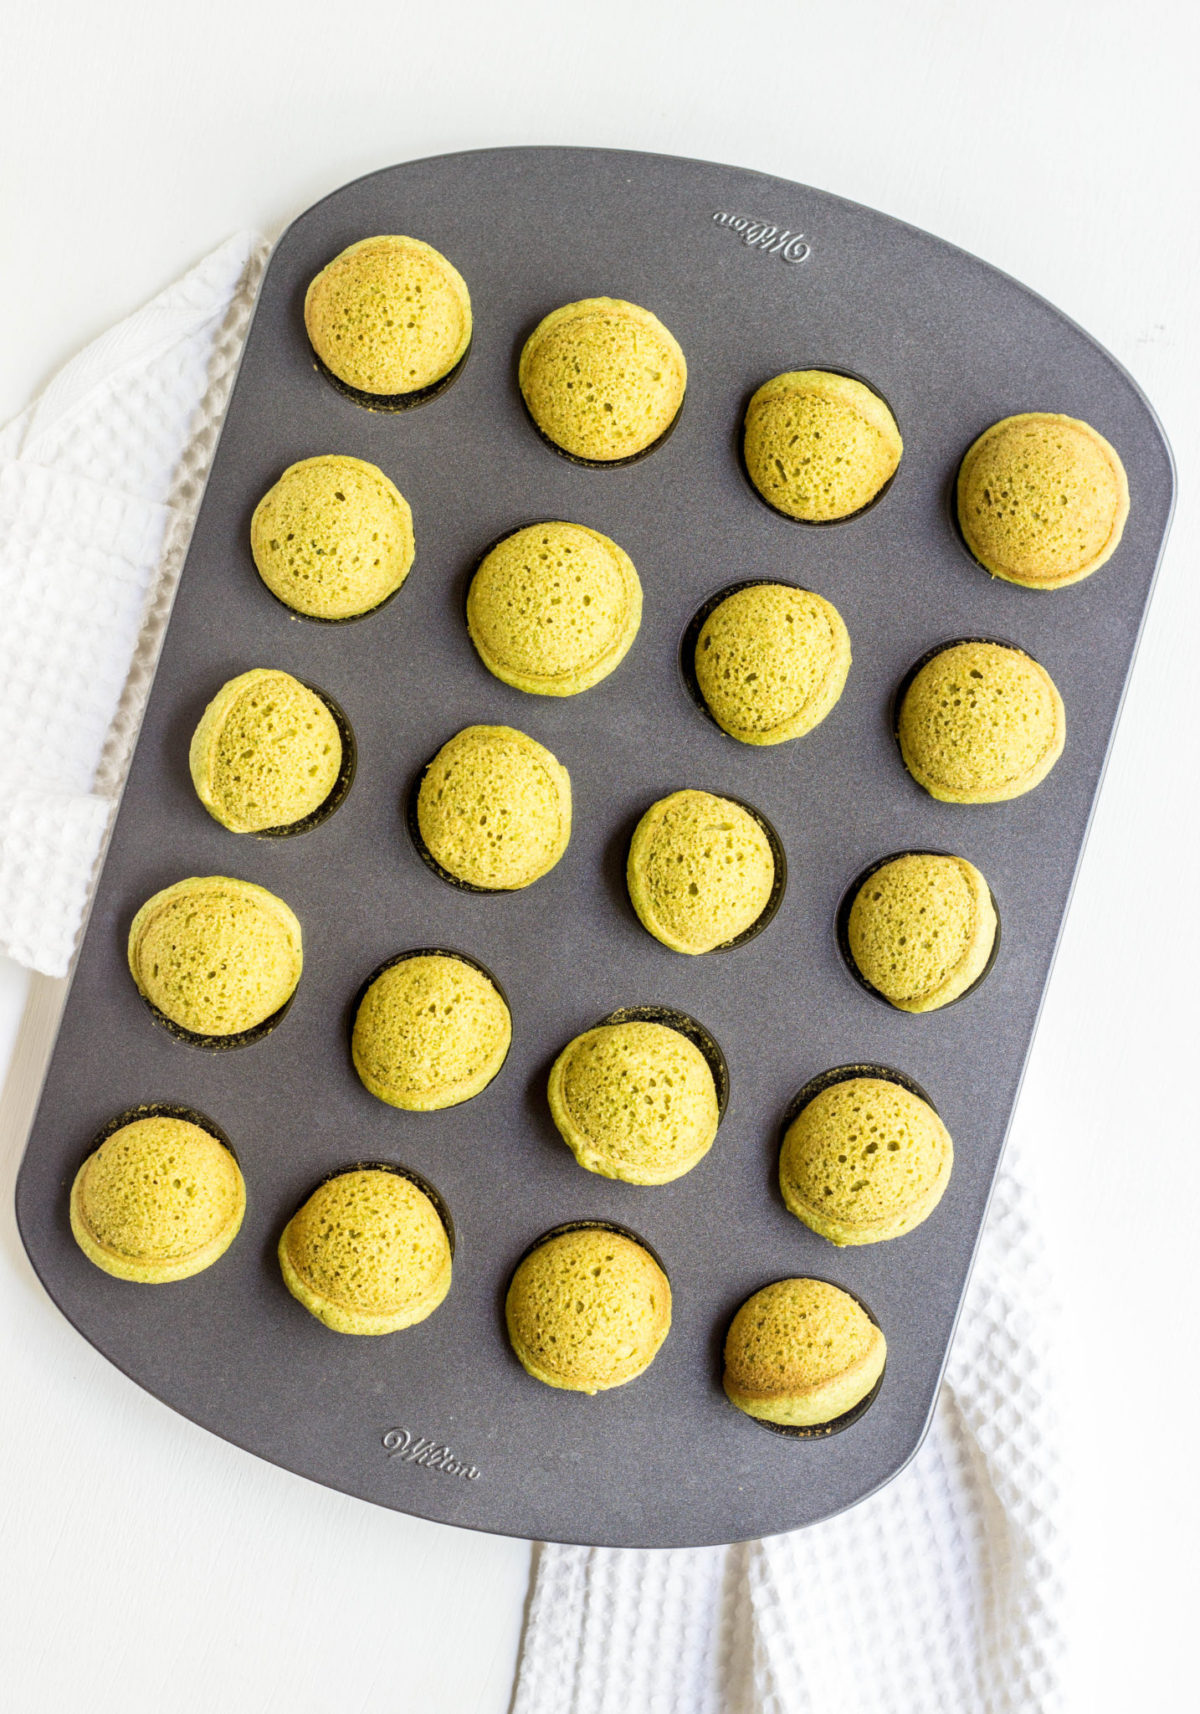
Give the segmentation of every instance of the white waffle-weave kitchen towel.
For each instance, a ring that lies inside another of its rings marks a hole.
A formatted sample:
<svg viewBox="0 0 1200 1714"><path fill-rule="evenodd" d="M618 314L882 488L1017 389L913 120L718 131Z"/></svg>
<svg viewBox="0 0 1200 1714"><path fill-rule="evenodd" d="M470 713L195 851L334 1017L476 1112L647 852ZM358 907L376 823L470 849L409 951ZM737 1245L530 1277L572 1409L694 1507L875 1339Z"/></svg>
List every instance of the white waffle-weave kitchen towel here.
<svg viewBox="0 0 1200 1714"><path fill-rule="evenodd" d="M538 1558L512 1714L1048 1714L1063 1703L1062 1491L1049 1386L1053 1305L1024 1169L1010 1157L1000 1178L934 1426L915 1462L885 1490L843 1516L803 1532L731 1548L651 1553L544 1546ZM0 432L0 949L50 975L67 970L113 804L122 782L264 262L266 245L242 234L73 361L30 409Z"/></svg>
<svg viewBox="0 0 1200 1714"><path fill-rule="evenodd" d="M180 569L240 352L267 246L250 233L229 240L166 292L76 356L27 410L0 430L0 950L49 976L67 973L100 852L130 756Z"/></svg>

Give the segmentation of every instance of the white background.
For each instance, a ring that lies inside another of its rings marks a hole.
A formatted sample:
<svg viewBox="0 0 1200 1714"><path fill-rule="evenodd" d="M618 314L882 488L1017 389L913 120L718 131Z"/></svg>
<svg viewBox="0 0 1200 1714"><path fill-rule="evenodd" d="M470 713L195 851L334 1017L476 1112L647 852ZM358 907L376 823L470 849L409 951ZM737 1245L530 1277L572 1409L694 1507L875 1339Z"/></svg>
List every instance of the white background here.
<svg viewBox="0 0 1200 1714"><path fill-rule="evenodd" d="M412 4L405 0L239 1L43 0L11 11L0 50L0 264L3 280L0 421L15 412L67 357L242 225L274 235L308 203L358 174L411 157L472 147L544 142L640 148L727 161L801 180L897 215L977 253L1047 295L1122 358L1159 408L1181 466L1183 497L1015 1122L1035 1153L1062 1301L1066 1446L1075 1482L1076 1709L1092 1714L1181 1705L1193 1678L1200 1460L1196 1453L1197 945L1197 469L1197 56L1190 0L1006 0L1002 6L927 0L656 4L654 0ZM24 1259L11 1216L11 1192L59 988L0 962L0 1070L27 1012L3 1099L0 1399L0 1627L5 1708L23 1714L87 1706L92 1713L501 1714L507 1705L527 1578L528 1547L419 1523L328 1492L259 1463L173 1415L107 1366L54 1312Z"/></svg>

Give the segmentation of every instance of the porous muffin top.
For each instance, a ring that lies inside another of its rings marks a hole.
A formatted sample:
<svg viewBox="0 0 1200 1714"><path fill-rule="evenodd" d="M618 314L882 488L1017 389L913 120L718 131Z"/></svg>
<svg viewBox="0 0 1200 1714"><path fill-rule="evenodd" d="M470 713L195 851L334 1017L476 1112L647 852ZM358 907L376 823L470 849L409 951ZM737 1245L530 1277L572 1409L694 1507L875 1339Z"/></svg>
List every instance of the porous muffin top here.
<svg viewBox="0 0 1200 1714"><path fill-rule="evenodd" d="M408 236L382 235L364 239L348 247L315 276L307 289L304 311L306 329L316 355L339 380L365 394L394 397L420 391L445 377L466 354L472 331L471 302L465 281L448 259L425 242Z"/></svg>
<svg viewBox="0 0 1200 1714"><path fill-rule="evenodd" d="M217 1138L197 1124L175 1116L153 1115L133 1120L110 1134L79 1170L71 1198L71 1222L77 1241L91 1260L110 1274L144 1283L160 1283L189 1276L209 1265L226 1249L240 1226L245 1206L245 1187L236 1160Z"/></svg>
<svg viewBox="0 0 1200 1714"><path fill-rule="evenodd" d="M746 744L769 745L804 735L826 717L842 693L851 659L849 634L836 608L819 595L783 584L759 584L731 593L707 616L695 646L695 675L705 702L723 730Z"/></svg>
<svg viewBox="0 0 1200 1714"><path fill-rule="evenodd" d="M549 1077L549 1100L555 1123L580 1164L595 1173L640 1184L665 1183L686 1173L707 1152L716 1134L720 1114L714 1076L702 1052L680 1031L656 1022L637 1020L598 1026L573 1039L558 1057Z"/></svg>
<svg viewBox="0 0 1200 1714"><path fill-rule="evenodd" d="M683 402L687 378L686 360L675 337L650 311L622 300L597 296L565 305L545 317L527 340L520 357L518 379L530 415L545 436L569 454L589 461L610 462L634 456L654 443L671 426Z"/></svg>
<svg viewBox="0 0 1200 1714"><path fill-rule="evenodd" d="M511 1038L511 1019L504 999L486 975L453 954L429 953L399 960L373 979L358 1008L352 1032L352 1059L365 1086L380 1099L398 1107L417 1111L441 1109L468 1100L485 1088L503 1064Z"/></svg>
<svg viewBox="0 0 1200 1714"><path fill-rule="evenodd" d="M897 470L904 446L894 418L885 402L858 380L818 370L806 370L778 375L756 390L747 409L744 432L744 458L750 478L767 503L790 517L813 523L848 517L868 505Z"/></svg>
<svg viewBox="0 0 1200 1714"><path fill-rule="evenodd" d="M406 500L378 466L346 455L321 455L292 464L258 503L251 521L251 546L255 565L264 584L283 604L313 619L340 620L361 616L381 604L403 584L411 567L415 551L411 511Z"/></svg>
<svg viewBox="0 0 1200 1714"><path fill-rule="evenodd" d="M469 634L484 664L497 677L516 688L536 694L570 696L593 686L614 670L628 650L641 624L642 588L632 561L615 542L588 527L560 521L550 521L520 529L496 545L480 563L468 591L467 612Z"/></svg>
<svg viewBox="0 0 1200 1714"><path fill-rule="evenodd" d="M128 955L129 967L141 994L172 1023L199 1036L232 1036L257 1027L282 1008L294 992L302 970L301 925L284 901L257 884L222 876L187 878L153 895L135 915L129 932Z"/></svg>
<svg viewBox="0 0 1200 1714"><path fill-rule="evenodd" d="M809 1101L788 1127L782 1144L779 1172L781 1190L787 1207L808 1226L837 1244L869 1243L900 1235L921 1222L939 1202L952 1169L953 1149L948 1131L932 1107L897 1082L864 1075L835 1083Z"/></svg>
<svg viewBox="0 0 1200 1714"><path fill-rule="evenodd" d="M991 426L971 445L960 467L957 484L958 517L965 541L977 560L993 575L1031 588L1058 588L1086 578L1109 559L1121 539L1129 508L1128 482L1121 460L1109 442L1087 423L1064 415L1038 412L1011 416Z"/></svg>
<svg viewBox="0 0 1200 1714"><path fill-rule="evenodd" d="M519 1264L507 1294L506 1317L513 1349L529 1373L547 1384L590 1394L628 1382L647 1369L668 1334L671 1318L671 1290L665 1274L645 1247L619 1233L595 1226L556 1234L542 1243Z"/></svg>
<svg viewBox="0 0 1200 1714"><path fill-rule="evenodd" d="M189 756L190 773L201 802L214 818L235 832L254 832L295 824L316 811L332 791L342 766L342 742L336 721L321 697L289 674L279 670L253 669L227 682L208 706L192 738Z"/></svg>
<svg viewBox="0 0 1200 1714"><path fill-rule="evenodd" d="M338 1332L377 1333L393 1331L425 1318L443 1299L450 1285L451 1253L446 1229L435 1205L421 1188L399 1173L378 1168L359 1168L339 1174L319 1186L290 1220L280 1240L280 1258L288 1288L317 1317Z"/></svg>
<svg viewBox="0 0 1200 1714"><path fill-rule="evenodd" d="M775 1282L752 1295L736 1313L725 1341L725 1389L732 1401L749 1414L780 1423L804 1426L833 1421L863 1399L881 1375L887 1351L883 1334L851 1295L822 1280L795 1278Z"/></svg>
<svg viewBox="0 0 1200 1714"><path fill-rule="evenodd" d="M859 888L848 915L847 936L854 962L865 979L899 1009L914 1012L933 1010L960 996L981 974L991 954L998 922L985 878L967 860L958 857L924 853L902 855L878 867Z"/></svg>
<svg viewBox="0 0 1200 1714"><path fill-rule="evenodd" d="M761 824L742 805L707 792L689 789L675 792L653 804L640 820L632 838L627 866L627 882L633 906L646 929L665 945L680 953L701 954L727 944L756 922L770 901L776 873L771 845Z"/></svg>
<svg viewBox="0 0 1200 1714"><path fill-rule="evenodd" d="M1058 692L1046 669L1022 651L1003 644L975 641L959 643L941 650L920 669L905 692L898 719L898 733L903 759L915 781L942 801L968 803L1003 801L1023 794L1044 779L1062 751L1065 740L1065 712Z"/></svg>
<svg viewBox="0 0 1200 1714"><path fill-rule="evenodd" d="M571 830L571 793L569 775L548 750L523 733L510 727L477 725L465 728L440 749L427 769L418 791L417 816L421 837L436 862L451 875L476 887L505 890L523 889L548 872L565 852Z"/></svg>

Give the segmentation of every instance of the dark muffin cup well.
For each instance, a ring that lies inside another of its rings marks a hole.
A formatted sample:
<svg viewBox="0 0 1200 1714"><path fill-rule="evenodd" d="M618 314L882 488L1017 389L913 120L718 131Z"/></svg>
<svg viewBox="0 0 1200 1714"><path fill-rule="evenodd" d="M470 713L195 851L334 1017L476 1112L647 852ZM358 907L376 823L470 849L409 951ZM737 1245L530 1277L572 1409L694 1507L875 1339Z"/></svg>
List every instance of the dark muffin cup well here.
<svg viewBox="0 0 1200 1714"><path fill-rule="evenodd" d="M754 1416L727 1400L730 1407L746 1422L777 1435L800 1441L826 1440L850 1428L864 1416L878 1397L886 1377L887 1361L885 1357L884 1369L870 1391L854 1406L829 1422L804 1426L779 1424ZM883 1331L880 1323L867 1302L844 1284L826 1279L820 1275L808 1274L803 1276L785 1276L776 1280L764 1282L756 1291L766 1289L768 1285L785 1283L788 1278L809 1278L834 1287L853 1299L876 1327ZM724 1352L729 1330L736 1315L754 1293L750 1293L729 1317L720 1343L723 1394Z"/></svg>
<svg viewBox="0 0 1200 1714"><path fill-rule="evenodd" d="M310 346L314 367L337 392L363 408L380 413L397 414L415 409L436 399L448 390L459 377L471 353L473 338L463 355L451 369L438 380L421 389L393 395L374 394L357 388L339 378Z"/></svg>
<svg viewBox="0 0 1200 1714"><path fill-rule="evenodd" d="M616 1009L589 1027L596 1028L633 1022L648 1022L661 1024L680 1033L701 1052L712 1074L718 1102L718 1125L723 1118L728 1101L730 1085L728 1066L724 1053L716 1039L699 1020L679 1010L656 1005L647 1005Z"/></svg>
<svg viewBox="0 0 1200 1714"><path fill-rule="evenodd" d="M192 1124L205 1131L223 1146L237 1163L237 1152L227 1133L205 1113L186 1105L157 1102L148 1102L125 1110L111 1119L93 1137L88 1146L84 1159L88 1158L114 1134L128 1125L143 1119L162 1117L181 1120Z"/></svg>
<svg viewBox="0 0 1200 1714"><path fill-rule="evenodd" d="M835 912L834 929L838 951L848 974L858 987L890 1010L906 1016L922 1016L933 1015L959 1003L974 994L992 971L1000 949L1002 926L1000 911L995 895L989 884L988 889L996 919L996 928L990 953L982 971L962 993L929 1013L910 1013L898 1006L866 979L856 964L849 941L849 917L859 892L876 872L900 858L911 856L959 857L960 854L934 848L906 848L877 859L859 872L844 890Z"/></svg>
<svg viewBox="0 0 1200 1714"><path fill-rule="evenodd" d="M738 467L748 487L758 502L774 515L791 524L804 528L828 528L850 523L864 516L882 502L892 487L899 473L899 466L867 504L842 517L817 520L797 518L773 505L755 484L747 466L745 456L745 423L750 403L760 387L773 378L769 376L744 392L734 434L734 449ZM899 429L899 419L888 397L868 378L840 365L808 362L803 365L803 370L833 375L860 383L884 403Z"/></svg>
<svg viewBox="0 0 1200 1714"><path fill-rule="evenodd" d="M302 678L301 683L317 697L328 710L337 727L342 746L342 763L334 783L326 797L310 814L294 823L259 830L248 837L269 838L288 838L312 831L337 812L348 795L354 780L357 764L357 741L349 720L339 703L324 690Z"/></svg>
<svg viewBox="0 0 1200 1714"><path fill-rule="evenodd" d="M434 1185L414 1169L396 1162L371 1159L350 1162L332 1169L324 1174L313 1184L296 1205L293 1214L301 1208L315 1192L325 1185L350 1173L362 1171L382 1171L406 1179L425 1195L434 1207L445 1230L452 1260L456 1250L456 1229L446 1201Z"/></svg>

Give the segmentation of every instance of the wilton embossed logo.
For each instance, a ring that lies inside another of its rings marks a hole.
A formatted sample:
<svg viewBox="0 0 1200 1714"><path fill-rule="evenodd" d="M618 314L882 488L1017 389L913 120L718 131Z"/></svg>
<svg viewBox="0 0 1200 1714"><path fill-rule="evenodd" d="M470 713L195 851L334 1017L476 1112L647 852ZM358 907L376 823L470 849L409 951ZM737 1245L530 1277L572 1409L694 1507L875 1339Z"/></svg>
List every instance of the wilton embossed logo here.
<svg viewBox="0 0 1200 1714"><path fill-rule="evenodd" d="M407 1429L391 1428L381 1439L389 1457L472 1480L478 1479L480 1472L477 1467L462 1462L454 1456L449 1446L440 1444L422 1437L414 1437Z"/></svg>
<svg viewBox="0 0 1200 1714"><path fill-rule="evenodd" d="M766 221L728 212L715 212L712 216L713 222L737 234L745 245L782 258L786 263L803 263L811 255L811 246L807 243L803 234L781 228Z"/></svg>

